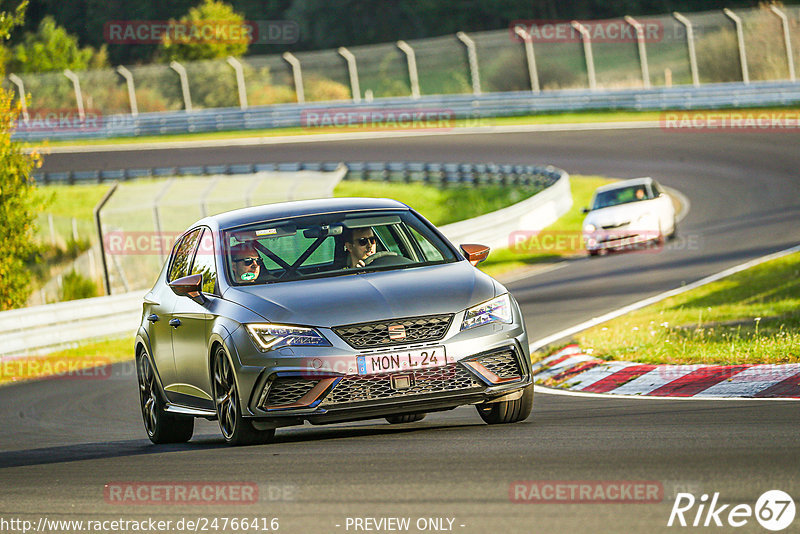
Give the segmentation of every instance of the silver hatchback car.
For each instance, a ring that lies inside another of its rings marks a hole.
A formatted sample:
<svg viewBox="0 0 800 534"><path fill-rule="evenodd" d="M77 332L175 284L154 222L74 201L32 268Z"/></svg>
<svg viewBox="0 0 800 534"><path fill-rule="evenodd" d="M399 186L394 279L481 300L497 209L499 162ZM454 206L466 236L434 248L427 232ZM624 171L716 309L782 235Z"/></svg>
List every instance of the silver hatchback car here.
<svg viewBox="0 0 800 534"><path fill-rule="evenodd" d="M383 418L394 424L418 421L428 413L473 403L485 423L513 423L529 417L533 400L528 341L519 305L502 285L474 267L488 256L488 247L464 244L457 250L429 221L404 204L387 199L328 199L275 204L233 211L205 218L190 227L177 241L152 290L145 296L141 323L136 336L135 350L142 417L149 437L154 443L185 442L192 437L195 417L218 420L224 440L235 445L270 441L277 427Z"/></svg>

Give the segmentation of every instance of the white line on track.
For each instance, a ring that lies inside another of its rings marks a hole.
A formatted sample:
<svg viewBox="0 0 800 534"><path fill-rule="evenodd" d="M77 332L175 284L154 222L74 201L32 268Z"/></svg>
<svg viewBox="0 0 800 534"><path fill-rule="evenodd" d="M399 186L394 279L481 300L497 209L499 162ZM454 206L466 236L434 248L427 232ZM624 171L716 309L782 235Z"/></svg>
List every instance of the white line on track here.
<svg viewBox="0 0 800 534"><path fill-rule="evenodd" d="M662 127L659 121L627 121L621 122L560 124L509 125L501 126L458 127L448 130L436 131L364 132L341 134L320 134L238 138L232 139L216 139L130 143L90 145L56 146L46 148L47 153L81 153L202 148L269 145L284 144L369 140L381 138L398 138L451 135L467 135L497 133L515 133L538 132L617 130L626 129L650 129Z"/></svg>

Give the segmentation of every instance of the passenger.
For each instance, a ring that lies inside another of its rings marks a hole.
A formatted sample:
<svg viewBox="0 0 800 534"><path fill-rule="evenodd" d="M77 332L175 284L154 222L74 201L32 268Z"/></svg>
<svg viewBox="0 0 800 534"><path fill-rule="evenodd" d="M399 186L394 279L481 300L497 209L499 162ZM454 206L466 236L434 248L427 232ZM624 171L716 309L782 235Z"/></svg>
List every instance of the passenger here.
<svg viewBox="0 0 800 534"><path fill-rule="evenodd" d="M231 263L235 282L253 283L258 279L261 272L261 260L256 250L252 244L248 243L244 243L231 247Z"/></svg>
<svg viewBox="0 0 800 534"><path fill-rule="evenodd" d="M343 233L345 241L344 247L348 254L348 259L346 268L359 268L365 266L365 259L375 253L377 239L371 227L359 228L351 229L345 228Z"/></svg>

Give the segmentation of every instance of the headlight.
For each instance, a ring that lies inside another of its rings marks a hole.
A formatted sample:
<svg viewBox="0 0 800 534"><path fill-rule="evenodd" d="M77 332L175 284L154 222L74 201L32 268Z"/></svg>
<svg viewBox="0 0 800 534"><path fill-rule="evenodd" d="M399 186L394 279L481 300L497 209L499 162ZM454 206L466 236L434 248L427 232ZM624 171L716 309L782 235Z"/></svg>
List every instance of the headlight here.
<svg viewBox="0 0 800 534"><path fill-rule="evenodd" d="M257 348L263 352L287 346L331 346L331 344L323 335L313 328L272 324L247 324L246 327Z"/></svg>
<svg viewBox="0 0 800 534"><path fill-rule="evenodd" d="M495 322L512 323L512 309L509 294L505 294L468 309L465 314L461 327L461 331L471 328Z"/></svg>
<svg viewBox="0 0 800 534"><path fill-rule="evenodd" d="M589 233L591 233L595 231L596 230L596 226L592 224L588 224L584 226L584 232Z"/></svg>

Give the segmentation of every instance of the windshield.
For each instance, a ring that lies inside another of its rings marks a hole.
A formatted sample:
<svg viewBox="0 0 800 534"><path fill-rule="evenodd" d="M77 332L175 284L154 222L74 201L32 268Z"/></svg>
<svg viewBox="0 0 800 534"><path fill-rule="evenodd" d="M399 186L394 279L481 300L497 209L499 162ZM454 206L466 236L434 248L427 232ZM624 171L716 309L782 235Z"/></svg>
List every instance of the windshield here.
<svg viewBox="0 0 800 534"><path fill-rule="evenodd" d="M319 215L258 223L225 231L223 237L228 278L233 285L253 285L328 276L347 275L363 271L400 269L455 261L459 259L444 242L411 212L403 211L386 212L362 212Z"/></svg>
<svg viewBox="0 0 800 534"><path fill-rule="evenodd" d="M618 205L633 202L652 199L653 197L645 184L609 190L597 193L594 199L591 210L595 210Z"/></svg>

